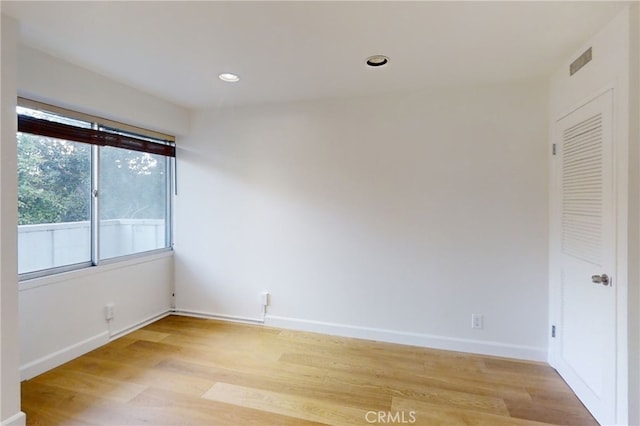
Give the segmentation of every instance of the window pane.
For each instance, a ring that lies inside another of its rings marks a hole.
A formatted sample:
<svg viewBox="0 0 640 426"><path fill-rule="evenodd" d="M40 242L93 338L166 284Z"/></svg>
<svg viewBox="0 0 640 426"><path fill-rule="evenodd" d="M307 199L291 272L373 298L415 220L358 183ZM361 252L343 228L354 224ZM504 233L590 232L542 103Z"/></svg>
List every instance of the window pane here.
<svg viewBox="0 0 640 426"><path fill-rule="evenodd" d="M167 157L112 147L100 147L99 191L100 213L100 258L105 259L167 247L166 235L167 215L166 209L167 193Z"/></svg>
<svg viewBox="0 0 640 426"><path fill-rule="evenodd" d="M18 273L25 273L91 261L91 240L90 217L91 191L91 150L90 145L22 133L17 134L18 165Z"/></svg>

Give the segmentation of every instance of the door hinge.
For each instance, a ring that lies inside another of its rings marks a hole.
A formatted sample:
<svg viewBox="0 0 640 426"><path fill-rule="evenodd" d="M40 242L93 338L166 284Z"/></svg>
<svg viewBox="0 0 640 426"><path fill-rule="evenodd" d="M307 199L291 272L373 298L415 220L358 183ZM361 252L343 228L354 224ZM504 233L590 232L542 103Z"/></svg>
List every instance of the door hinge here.
<svg viewBox="0 0 640 426"><path fill-rule="evenodd" d="M556 143L552 144L552 155L554 155L555 157L556 153L556 144L554 144Z"/></svg>
<svg viewBox="0 0 640 426"><path fill-rule="evenodd" d="M556 326L554 325L552 325L551 330L551 337L554 338L556 337Z"/></svg>

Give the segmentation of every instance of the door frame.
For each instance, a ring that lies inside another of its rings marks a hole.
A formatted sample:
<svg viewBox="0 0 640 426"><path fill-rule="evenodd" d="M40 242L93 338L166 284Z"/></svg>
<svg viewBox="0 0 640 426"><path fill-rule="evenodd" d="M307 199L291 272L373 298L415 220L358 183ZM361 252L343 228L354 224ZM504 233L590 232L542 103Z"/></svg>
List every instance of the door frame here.
<svg viewBox="0 0 640 426"><path fill-rule="evenodd" d="M619 104L620 100L618 84L614 81L589 94L578 102L565 109L560 114L550 117L549 126L549 153L550 157L549 172L549 328L548 362L554 368L557 364L557 359L560 349L560 338L553 338L551 331L554 325L562 331L561 314L561 204L561 164L553 154L553 143L558 144L560 140L556 123L563 118L610 90L612 91L612 103L613 113L612 128L613 210L615 237L615 266L612 272L615 281L613 288L615 292L616 364L616 393L614 397L616 408L616 424L624 424L628 423L628 328L627 324L628 280L628 272L629 264L628 253L629 159L629 141L619 129L627 123Z"/></svg>

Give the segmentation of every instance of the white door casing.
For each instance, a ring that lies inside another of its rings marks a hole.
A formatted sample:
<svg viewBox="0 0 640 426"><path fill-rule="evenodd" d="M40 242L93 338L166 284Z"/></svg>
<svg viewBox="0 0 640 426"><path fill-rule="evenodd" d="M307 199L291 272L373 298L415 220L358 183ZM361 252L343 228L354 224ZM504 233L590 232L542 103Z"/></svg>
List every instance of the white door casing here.
<svg viewBox="0 0 640 426"><path fill-rule="evenodd" d="M598 421L605 425L616 424L616 293L615 289L616 241L613 153L613 89L609 89L555 122L553 141L555 145L553 202L552 233L552 288L552 320L556 328L556 334L550 345L550 360L552 364ZM602 278L604 273L609 277L608 286Z"/></svg>

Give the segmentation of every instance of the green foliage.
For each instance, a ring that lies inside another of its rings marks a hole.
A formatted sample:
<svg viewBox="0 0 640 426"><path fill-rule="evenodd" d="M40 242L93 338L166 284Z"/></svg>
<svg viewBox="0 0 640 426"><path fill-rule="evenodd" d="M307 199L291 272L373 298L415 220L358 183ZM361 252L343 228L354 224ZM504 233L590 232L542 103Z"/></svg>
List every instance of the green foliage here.
<svg viewBox="0 0 640 426"><path fill-rule="evenodd" d="M20 225L28 224L70 222L88 220L90 216L90 149L88 145L72 143L38 136L18 133L18 208Z"/></svg>
<svg viewBox="0 0 640 426"><path fill-rule="evenodd" d="M86 221L90 219L91 199L91 145L58 140L34 135L18 133L18 204L20 225L32 224ZM166 190L165 179L165 157L108 147L100 147L100 171L99 182L100 220L129 218L148 219L164 218Z"/></svg>

